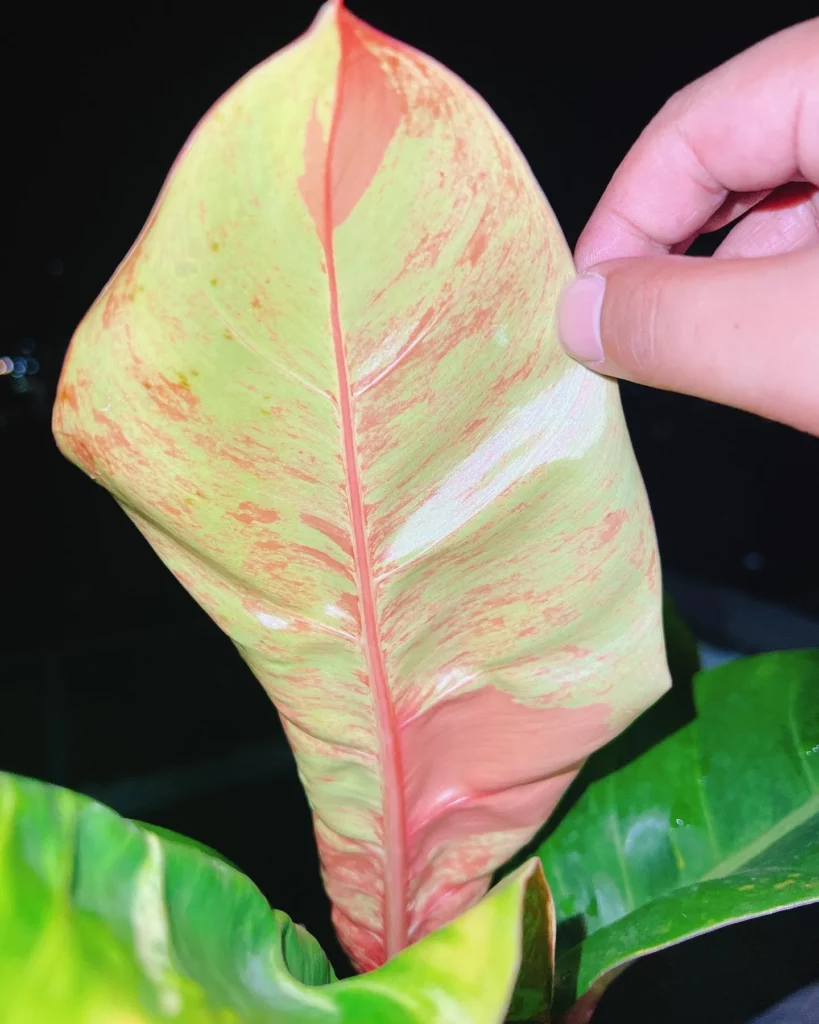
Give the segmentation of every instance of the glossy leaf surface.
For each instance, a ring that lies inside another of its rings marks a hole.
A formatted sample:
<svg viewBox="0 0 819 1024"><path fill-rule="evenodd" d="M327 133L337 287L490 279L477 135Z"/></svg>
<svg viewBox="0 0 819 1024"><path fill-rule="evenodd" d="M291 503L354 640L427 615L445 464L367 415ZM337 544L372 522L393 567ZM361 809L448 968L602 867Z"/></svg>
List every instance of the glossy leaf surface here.
<svg viewBox="0 0 819 1024"><path fill-rule="evenodd" d="M201 851L208 856L221 860L233 868L239 870L237 866L222 854L207 845L196 840L158 825L138 820L132 819L136 825L145 830L154 833L161 839L171 842L190 846Z"/></svg>
<svg viewBox="0 0 819 1024"><path fill-rule="evenodd" d="M436 62L375 31L335 4L325 7L309 33L245 77L201 122L177 162L144 231L74 336L55 407L55 433L63 451L112 492L174 573L234 641L280 711L312 808L324 875L341 939L359 968L370 968L471 906L486 890L492 872L536 832L587 755L619 731L667 686L655 535L613 384L566 359L555 339L554 308L573 266L564 239L526 163L497 119L474 93Z"/></svg>
<svg viewBox="0 0 819 1024"><path fill-rule="evenodd" d="M698 718L633 761L594 782L539 849L566 938L558 964L559 1002L564 1006L606 974L641 955L726 924L819 899L819 650L756 655L698 675L694 681ZM606 761L617 766L625 736L595 757L595 774L604 774ZM589 936L578 945L571 943L585 932Z"/></svg>
<svg viewBox="0 0 819 1024"><path fill-rule="evenodd" d="M392 1024L446 1024L455 1019L470 1024L501 1024L518 978L512 1006L526 1010L520 1020L545 1020L544 1002L550 986L554 920L540 864L534 859L498 886L473 910L366 976L335 983L329 963L313 938L280 911L273 911L247 877L188 843L158 836L97 803L66 790L3 773L0 786L0 1019L18 1024L113 1024L151 1024L172 1019L180 1024L283 1024L376 1021Z"/></svg>

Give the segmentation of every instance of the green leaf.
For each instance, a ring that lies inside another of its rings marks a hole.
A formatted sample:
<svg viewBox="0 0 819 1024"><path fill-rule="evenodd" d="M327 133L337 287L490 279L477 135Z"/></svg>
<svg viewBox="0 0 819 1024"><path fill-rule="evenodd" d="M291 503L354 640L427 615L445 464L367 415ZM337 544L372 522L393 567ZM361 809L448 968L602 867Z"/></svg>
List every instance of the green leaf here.
<svg viewBox="0 0 819 1024"><path fill-rule="evenodd" d="M168 842L177 843L197 849L209 856L217 859L227 864L238 871L240 870L237 865L222 854L205 844L190 837L185 836L161 826L139 820L133 819L135 824L148 831L154 833L162 839Z"/></svg>
<svg viewBox="0 0 819 1024"><path fill-rule="evenodd" d="M696 639L685 621L681 618L671 597L665 592L663 598L663 628L665 639L667 658L674 688L689 689L694 676L700 669L700 657Z"/></svg>
<svg viewBox="0 0 819 1024"><path fill-rule="evenodd" d="M639 956L724 925L819 899L819 650L759 655L700 674L694 679L697 719L627 764L616 740L597 756L596 773L601 774L606 760L614 769L592 784L538 849L553 892L560 927L556 1006L561 1010L593 986L598 997L611 974Z"/></svg>
<svg viewBox="0 0 819 1024"><path fill-rule="evenodd" d="M459 1020L473 1024L500 1024L510 1004L520 1020L545 1020L552 975L554 920L540 863L534 859L506 879L464 916L410 947L371 974L338 982L315 939L280 911L272 910L251 881L207 850L121 818L106 807L72 792L8 774L0 775L0 1020L21 1024L150 1024L171 1019L180 1024L277 1024L374 1021L397 1024Z"/></svg>
<svg viewBox="0 0 819 1024"><path fill-rule="evenodd" d="M519 870L527 885L523 911L522 934L522 961L507 1016L508 1022L549 1021L554 992L554 963L556 932L556 918L551 894L543 872L541 862L536 858L531 858Z"/></svg>

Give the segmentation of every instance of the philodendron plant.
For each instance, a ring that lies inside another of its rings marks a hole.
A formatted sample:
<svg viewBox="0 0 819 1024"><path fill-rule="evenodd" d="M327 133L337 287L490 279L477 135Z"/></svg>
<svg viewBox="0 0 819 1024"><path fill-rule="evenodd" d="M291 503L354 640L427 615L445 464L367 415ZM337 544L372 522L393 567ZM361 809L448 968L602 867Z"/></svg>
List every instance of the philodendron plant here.
<svg viewBox="0 0 819 1024"><path fill-rule="evenodd" d="M567 360L555 340L556 295L574 271L563 235L520 152L487 106L451 72L330 3L304 37L244 77L203 119L177 161L145 228L73 338L53 416L62 451L111 492L167 565L235 643L279 711L308 797L335 927L359 975L338 982L317 944L212 850L118 816L86 798L7 775L0 789L1 874L0 1016L8 1020L252 1022L282 1021L489 1022L587 1018L607 981L634 957L723 923L819 898L819 756L819 663L814 652L764 657L696 677L699 717L648 750L633 746L642 722L609 743L668 688L659 569L652 522L613 383ZM558 824L539 831L589 755L606 743ZM527 844L532 856L509 871L503 867Z"/></svg>

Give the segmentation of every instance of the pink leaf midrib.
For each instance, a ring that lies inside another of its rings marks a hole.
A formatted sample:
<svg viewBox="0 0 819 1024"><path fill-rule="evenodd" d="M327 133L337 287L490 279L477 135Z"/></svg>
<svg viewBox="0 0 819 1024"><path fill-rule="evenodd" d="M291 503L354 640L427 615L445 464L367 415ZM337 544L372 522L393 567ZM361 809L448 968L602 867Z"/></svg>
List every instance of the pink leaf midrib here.
<svg viewBox="0 0 819 1024"><path fill-rule="evenodd" d="M399 741L399 728L388 685L376 610L362 490L358 465L353 404L340 313L333 240L333 155L343 95L345 64L344 35L342 31L335 100L326 153L322 241L327 271L330 302L330 319L339 388L339 407L342 425L342 443L353 540L353 553L362 612L363 648L373 700L382 774L382 807L384 854L383 905L383 933L386 959L393 956L408 944L408 923L407 832L403 766Z"/></svg>

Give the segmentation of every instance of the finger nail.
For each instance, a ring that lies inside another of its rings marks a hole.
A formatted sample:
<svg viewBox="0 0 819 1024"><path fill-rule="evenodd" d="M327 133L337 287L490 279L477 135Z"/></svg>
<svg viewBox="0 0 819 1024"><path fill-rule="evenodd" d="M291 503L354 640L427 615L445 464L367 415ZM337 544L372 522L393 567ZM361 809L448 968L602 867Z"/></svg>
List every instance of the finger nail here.
<svg viewBox="0 0 819 1024"><path fill-rule="evenodd" d="M607 280L599 274L587 273L576 278L565 287L559 301L557 321L559 340L569 355L583 363L597 363L604 359L600 328L601 314Z"/></svg>

